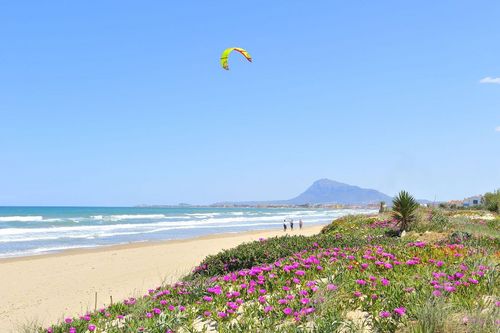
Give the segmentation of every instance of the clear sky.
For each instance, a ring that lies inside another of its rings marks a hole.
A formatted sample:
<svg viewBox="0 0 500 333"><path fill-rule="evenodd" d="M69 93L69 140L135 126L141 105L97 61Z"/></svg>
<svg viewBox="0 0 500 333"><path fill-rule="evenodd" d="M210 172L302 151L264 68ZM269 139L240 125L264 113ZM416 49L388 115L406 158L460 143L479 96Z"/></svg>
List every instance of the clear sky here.
<svg viewBox="0 0 500 333"><path fill-rule="evenodd" d="M449 200L500 188L500 1L461 0L423 1L119 1L5 1L0 4L0 205L115 205L195 203L200 204L224 200L252 200L285 199L297 195L318 178L328 178L393 194L404 188L419 198ZM237 53L230 58L230 72L219 68L220 52L230 46L245 47L255 60L250 64Z"/></svg>

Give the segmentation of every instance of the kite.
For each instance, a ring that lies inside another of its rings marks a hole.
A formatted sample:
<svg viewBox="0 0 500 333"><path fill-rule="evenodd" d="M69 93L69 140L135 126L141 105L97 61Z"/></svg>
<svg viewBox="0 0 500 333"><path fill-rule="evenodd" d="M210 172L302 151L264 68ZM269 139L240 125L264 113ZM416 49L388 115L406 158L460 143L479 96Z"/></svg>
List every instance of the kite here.
<svg viewBox="0 0 500 333"><path fill-rule="evenodd" d="M233 47L232 48L228 48L225 50L223 52L220 59L221 65L224 69L229 70L228 59L229 55L232 51L236 51L240 53L250 62L252 62L252 59L249 53L245 50L241 48Z"/></svg>

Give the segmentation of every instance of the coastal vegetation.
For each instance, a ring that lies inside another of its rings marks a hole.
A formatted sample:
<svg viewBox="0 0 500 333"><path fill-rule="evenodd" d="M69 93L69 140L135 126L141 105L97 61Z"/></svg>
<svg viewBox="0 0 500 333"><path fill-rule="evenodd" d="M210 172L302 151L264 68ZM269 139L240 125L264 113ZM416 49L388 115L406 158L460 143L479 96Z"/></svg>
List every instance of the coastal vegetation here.
<svg viewBox="0 0 500 333"><path fill-rule="evenodd" d="M447 211L442 209L417 207L409 194L403 192L395 198L392 211L370 216L359 215L340 218L325 226L320 234L312 236L283 236L247 243L206 258L189 275L177 283L151 289L142 297L128 299L45 328L36 328L37 332L61 333L72 332L280 332L497 332L499 328L500 302L498 265L500 257L500 217L490 212ZM391 233L404 231L403 237L390 237Z"/></svg>

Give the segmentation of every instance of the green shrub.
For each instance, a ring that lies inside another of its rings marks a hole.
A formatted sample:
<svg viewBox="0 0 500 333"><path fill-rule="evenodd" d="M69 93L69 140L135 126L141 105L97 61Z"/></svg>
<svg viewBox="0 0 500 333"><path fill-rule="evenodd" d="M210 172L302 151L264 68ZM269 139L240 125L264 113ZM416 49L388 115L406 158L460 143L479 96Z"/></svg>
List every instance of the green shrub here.
<svg viewBox="0 0 500 333"><path fill-rule="evenodd" d="M333 221L329 224L322 228L321 233L324 234L335 232L337 233L339 232L346 231L346 229L350 229L358 227L364 227L374 222L377 218L373 216L361 215L348 215L337 219Z"/></svg>

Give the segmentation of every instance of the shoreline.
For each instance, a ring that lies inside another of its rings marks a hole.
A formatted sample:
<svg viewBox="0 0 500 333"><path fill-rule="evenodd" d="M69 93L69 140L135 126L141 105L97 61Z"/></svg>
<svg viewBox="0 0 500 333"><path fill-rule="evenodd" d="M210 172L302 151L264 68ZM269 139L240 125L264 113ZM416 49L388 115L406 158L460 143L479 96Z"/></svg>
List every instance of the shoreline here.
<svg viewBox="0 0 500 333"><path fill-rule="evenodd" d="M108 245L101 245L93 247L72 248L53 252L22 256L4 257L0 257L0 265L3 263L10 262L41 259L49 257L57 257L69 255L74 255L87 253L104 252L113 250L117 250L137 248L168 244L180 243L198 240L208 240L218 238L229 238L236 235L248 235L257 234L265 232L275 232L290 235L300 232L298 228L292 232L288 229L286 233L283 231L277 231L274 229L262 229L258 230L235 232L228 232L217 234L210 234L185 238L176 239L154 240L150 240ZM313 228L322 227L328 223L323 224L315 224L311 226L303 227L303 231Z"/></svg>
<svg viewBox="0 0 500 333"><path fill-rule="evenodd" d="M74 316L82 314L89 309L94 310L95 292L98 296L98 308L109 304L111 295L114 302L120 302L127 297L143 295L147 289L154 288L164 283L174 282L187 274L208 255L217 253L224 249L232 248L242 243L270 237L288 235L312 235L320 232L325 223L285 232L281 229L275 230L258 230L243 232L215 234L183 239L129 243L92 248L70 249L61 252L19 257L5 258L0 259L0 275L2 279L0 286L0 332L11 332L21 325L35 321L44 326L62 319L66 316Z"/></svg>

